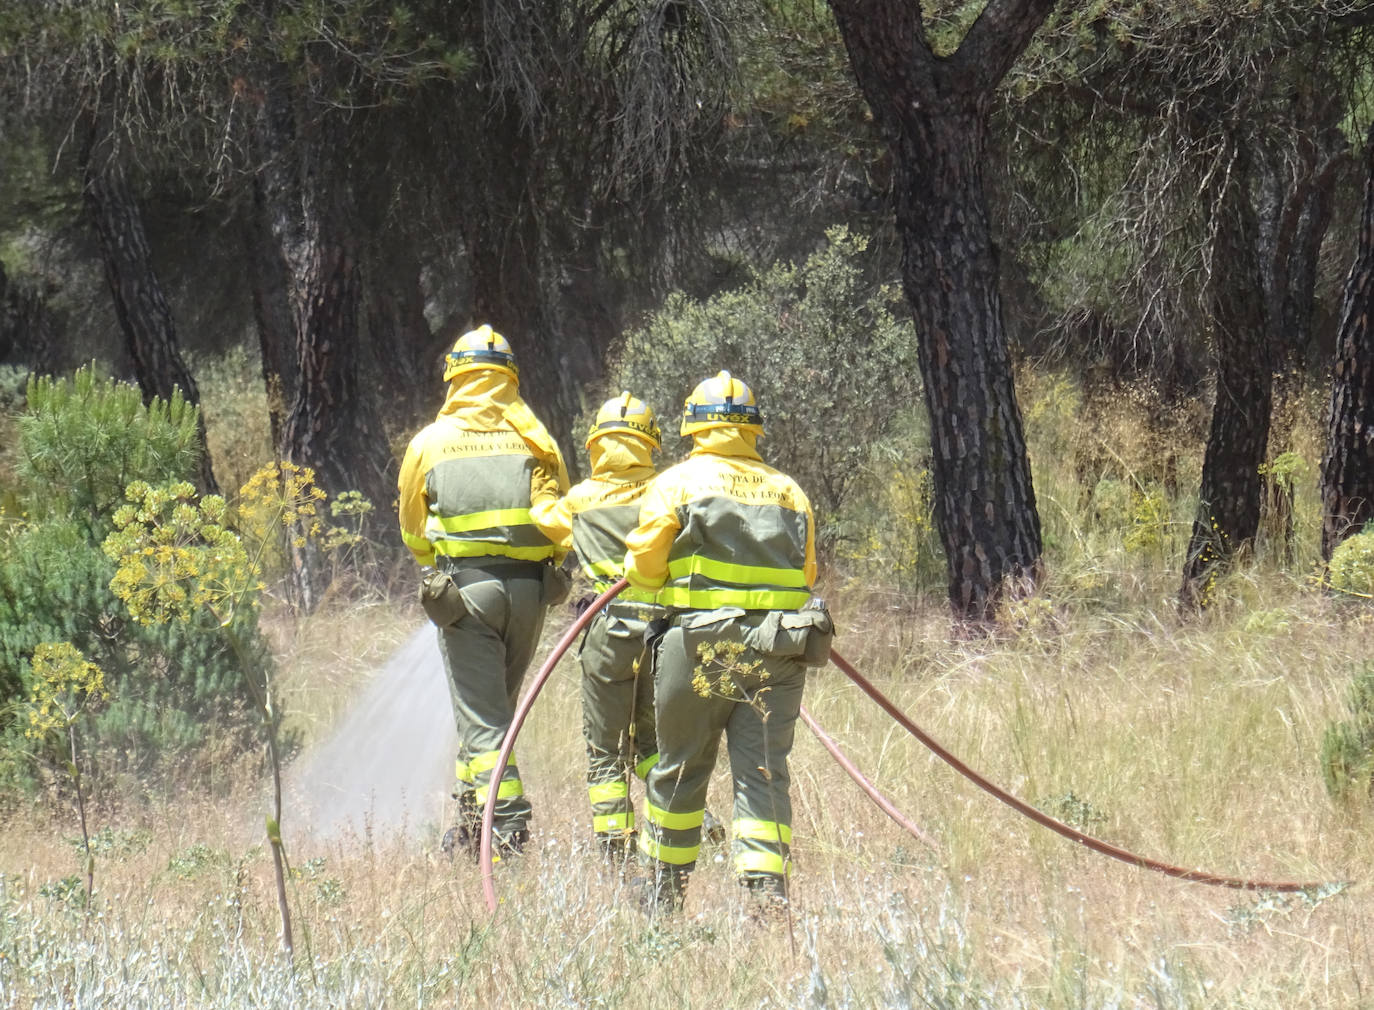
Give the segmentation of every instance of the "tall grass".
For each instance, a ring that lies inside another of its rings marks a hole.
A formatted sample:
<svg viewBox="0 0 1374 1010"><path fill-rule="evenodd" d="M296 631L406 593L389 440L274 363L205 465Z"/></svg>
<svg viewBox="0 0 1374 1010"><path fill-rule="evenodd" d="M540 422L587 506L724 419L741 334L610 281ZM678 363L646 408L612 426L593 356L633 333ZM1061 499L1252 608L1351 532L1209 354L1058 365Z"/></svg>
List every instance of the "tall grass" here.
<svg viewBox="0 0 1374 1010"><path fill-rule="evenodd" d="M840 625L835 646L937 739L990 778L1057 817L1146 856L1234 876L1349 883L1305 894L1275 895L1188 884L1102 857L1039 828L964 781L893 724L833 667L812 674L805 704L864 771L939 844L932 851L901 831L866 800L803 729L792 755L796 869L791 921L757 923L720 849L706 848L681 917L650 922L636 908L624 876L605 867L589 845L575 662L566 659L521 734L521 771L537 810L533 851L497 866L498 912L487 914L476 867L437 854L439 825L298 845L293 900L302 932L294 972L281 963L270 879L250 796L215 805L195 798L107 817L91 909L62 883L80 864L61 813L25 812L0 832L0 1006L375 1007L723 1007L1156 1008L1354 1008L1371 1006L1374 843L1367 800L1336 807L1326 795L1317 758L1324 728L1343 715L1349 681L1374 651L1374 610L1325 597L1307 579L1315 533L1311 486L1299 491L1293 560L1265 551L1219 584L1216 604L1204 617L1183 619L1172 606L1202 446L1197 421L1162 423L1158 408L1101 413L1052 376L1032 376L1025 400L1038 495L1052 545L1044 594L1009 614L1000 634L973 640L954 636L936 587L918 604L837 565L825 587ZM343 639L337 611L278 626L289 715L309 736L327 733L340 698L379 656L421 619L410 601L358 610ZM729 782L720 768L708 804L728 815ZM1163 511L1117 488L1165 488Z"/></svg>

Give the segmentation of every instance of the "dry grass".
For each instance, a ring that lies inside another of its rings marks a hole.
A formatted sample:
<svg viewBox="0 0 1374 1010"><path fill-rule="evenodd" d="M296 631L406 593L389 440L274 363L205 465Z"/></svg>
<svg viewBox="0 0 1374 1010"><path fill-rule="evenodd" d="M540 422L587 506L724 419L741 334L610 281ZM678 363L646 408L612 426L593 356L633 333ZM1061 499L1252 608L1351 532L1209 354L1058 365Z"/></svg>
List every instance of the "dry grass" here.
<svg viewBox="0 0 1374 1010"><path fill-rule="evenodd" d="M438 827L299 845L294 853L295 973L282 964L259 782L246 782L229 802L186 796L160 807L98 818L95 903L86 913L64 883L81 870L69 812L27 812L0 830L0 1007L634 1007L638 1010L739 1007L1122 1008L1359 1008L1374 1005L1373 904L1367 873L1374 860L1369 805L1338 809L1324 792L1317 757L1324 728L1343 715L1350 678L1374 656L1374 610L1327 599L1303 578L1316 537L1311 487L1302 486L1295 512L1299 557L1280 569L1276 550L1221 582L1207 617L1183 621L1173 607L1201 456L1200 416L1176 417L1144 395L1102 408L1052 376L1031 377L1024 399L1051 574L1041 597L1007 611L1005 633L978 641L953 636L942 605L921 606L833 571L827 591L841 628L836 646L933 736L991 779L1060 818L1149 857L1232 876L1350 882L1348 887L1290 897L1188 884L1105 858L1038 827L964 781L890 721L833 667L813 674L806 706L894 802L939 842L933 851L908 836L870 804L803 728L792 756L796 870L790 923L756 924L719 850L706 850L680 919L650 923L635 908L629 888L589 851L575 665L565 660L521 735L521 770L536 807L534 851L498 868L499 912L487 915L476 867L437 855ZM330 606L310 621L270 620L288 725L310 740L325 737L358 687L420 621L412 602ZM1312 454L1312 412L1285 421L1286 443ZM1144 509L1140 492L1173 486L1166 514ZM729 786L720 769L710 806L728 816Z"/></svg>
<svg viewBox="0 0 1374 1010"><path fill-rule="evenodd" d="M1354 882L1340 894L1279 897L1187 884L1106 859L1035 826L965 782L894 726L832 667L814 674L806 705L870 776L940 844L931 852L882 817L803 730L793 754L797 870L792 924L755 924L718 851L707 852L680 921L652 925L634 908L623 879L606 871L587 847L574 667L566 662L535 708L521 741L522 767L537 806L535 851L498 871L499 913L485 913L477 868L438 857L432 828L416 838L382 834L295 851L298 964L294 977L280 963L268 859L252 823L253 799L204 807L194 799L112 828L96 867L97 895L90 917L53 889L79 868L70 821L33 816L0 832L0 987L6 1006L417 1006L868 1007L1367 1007L1373 904L1364 875L1373 855L1367 810L1336 810L1322 789L1316 755L1323 727L1342 714L1346 684L1374 647L1374 620L1278 578L1242 588L1267 602L1187 624L1147 607L1126 614L1076 613L998 640L952 641L942 613L887 613L854 596L841 600L839 648L937 739L1016 794L1141 854L1230 875ZM350 663L366 653L344 639L337 615L299 631L287 696L319 711L314 692L343 692ZM354 642L382 642L387 609L352 621ZM728 782L713 784L712 807L728 810ZM329 671L346 679L306 690L301 682Z"/></svg>

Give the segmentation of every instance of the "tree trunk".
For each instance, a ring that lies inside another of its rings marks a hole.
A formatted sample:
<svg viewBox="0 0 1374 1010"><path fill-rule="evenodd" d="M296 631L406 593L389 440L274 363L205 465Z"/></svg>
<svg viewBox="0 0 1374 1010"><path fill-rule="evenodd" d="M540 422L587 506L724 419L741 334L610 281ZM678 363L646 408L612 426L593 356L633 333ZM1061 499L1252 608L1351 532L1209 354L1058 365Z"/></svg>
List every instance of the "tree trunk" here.
<svg viewBox="0 0 1374 1010"><path fill-rule="evenodd" d="M981 622L991 621L1005 592L1021 595L1034 588L1041 574L1041 534L1019 409L1016 400L999 290L999 267L990 228L981 168L992 92L1053 5L1052 0L993 0L971 27L955 56L937 59L925 41L919 6L900 0L831 0L856 76L893 155L896 224L902 240L903 287L915 320L926 403L931 422L936 520L947 557L950 599L957 616Z"/></svg>
<svg viewBox="0 0 1374 1010"><path fill-rule="evenodd" d="M511 342L520 367L522 393L559 442L571 473L578 471L573 430L585 411L585 397L604 373L603 357L610 336L559 323L557 282L551 279L550 249L539 216L536 154L513 102L487 112L481 133L468 144L471 160L464 166L473 182L460 210L460 227L471 267L473 288L473 325L488 323Z"/></svg>
<svg viewBox="0 0 1374 1010"><path fill-rule="evenodd" d="M1374 339L1369 320L1374 310L1374 125L1369 126L1364 154L1366 178L1357 252L1344 287L1328 418L1327 444L1320 473L1323 511L1322 558L1328 562L1335 548L1347 537L1358 532L1374 515Z"/></svg>
<svg viewBox="0 0 1374 1010"><path fill-rule="evenodd" d="M1248 155L1242 145L1232 151L1231 164L1215 172L1219 192L1204 195L1213 217L1212 273L1209 294L1217 361L1216 395L1202 471L1199 505L1185 559L1182 597L1185 605L1207 607L1216 576L1228 566L1238 551L1252 549L1259 525L1261 498L1261 467L1265 460L1271 416L1273 381L1272 350L1265 325L1264 290L1258 258L1257 224L1250 189Z"/></svg>
<svg viewBox="0 0 1374 1010"><path fill-rule="evenodd" d="M50 375L59 370L58 347L54 334L54 323L47 293L31 282L21 283L9 280L0 296L0 351L4 352L0 360L24 363L34 375Z"/></svg>
<svg viewBox="0 0 1374 1010"><path fill-rule="evenodd" d="M259 339L260 358L269 414L270 433L274 450L281 451L287 413L299 383L287 268L269 223L266 187L261 175L254 182L254 212L247 223L245 241L252 294L254 318Z"/></svg>
<svg viewBox="0 0 1374 1010"><path fill-rule="evenodd" d="M264 100L255 124L260 157L262 208L286 272L286 286L295 351L294 368L298 381L285 416L277 449L282 459L313 468L317 485L331 494L357 489L374 504L366 533L379 540L394 496L394 479L389 473L391 456L371 398L360 394L357 374L361 281L354 241L349 231L347 184L335 172L328 152L338 149L325 135L330 122L301 114L286 71L279 67L265 87ZM296 580L302 606L312 610L325 581L318 559L308 549L297 559Z"/></svg>
<svg viewBox="0 0 1374 1010"><path fill-rule="evenodd" d="M155 397L168 401L177 390L188 403L199 406L199 391L180 353L176 329L169 306L153 264L141 213L117 165L104 159L93 143L83 154L84 200L99 237L107 282L113 298L116 315L125 338L145 405ZM219 493L210 459L203 414L198 413L198 429L201 446L196 484L203 493Z"/></svg>
<svg viewBox="0 0 1374 1010"><path fill-rule="evenodd" d="M398 406L404 406L405 417L417 417L433 413L435 393L439 386L443 367L442 350L425 317L420 263L404 243L397 243L403 247L386 251L384 263L370 259L364 303L372 373Z"/></svg>

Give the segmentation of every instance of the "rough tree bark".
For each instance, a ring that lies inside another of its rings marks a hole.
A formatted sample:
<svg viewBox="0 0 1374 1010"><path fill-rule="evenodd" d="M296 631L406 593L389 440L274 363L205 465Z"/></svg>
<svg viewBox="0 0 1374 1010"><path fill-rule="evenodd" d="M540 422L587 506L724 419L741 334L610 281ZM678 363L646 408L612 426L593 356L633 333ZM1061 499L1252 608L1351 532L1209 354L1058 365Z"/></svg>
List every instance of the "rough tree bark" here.
<svg viewBox="0 0 1374 1010"><path fill-rule="evenodd" d="M1370 322L1374 309L1374 123L1367 132L1364 155L1366 178L1357 252L1344 287L1328 418L1327 442L1321 469L1321 485L1323 512L1322 555L1328 562L1335 548L1347 537L1358 532L1374 515L1374 339Z"/></svg>
<svg viewBox="0 0 1374 1010"><path fill-rule="evenodd" d="M315 469L318 482L331 492L358 488L375 502L388 501L394 489L388 482L389 453L369 397L360 396L357 370L361 281L353 238L349 232L344 182L331 174L327 142L298 128L286 84L270 88L257 124L262 164L263 209L286 271L286 290L292 327L296 384L291 396L279 447L283 457Z"/></svg>
<svg viewBox="0 0 1374 1010"><path fill-rule="evenodd" d="M263 181L260 176L254 183L254 209L246 223L244 240L252 293L254 322L258 333L262 375L266 392L272 445L278 452L282 445L287 414L299 383L297 368L287 266L271 229Z"/></svg>
<svg viewBox="0 0 1374 1010"><path fill-rule="evenodd" d="M470 265L473 288L473 325L488 323L510 340L520 366L522 393L558 440L571 472L578 462L572 432L585 407L584 394L604 372L604 349L611 335L560 325L548 310L555 303L553 285L546 271L547 249L540 214L537 159L518 109L509 102L478 121L484 129L468 143L469 160L459 224Z"/></svg>
<svg viewBox="0 0 1374 1010"><path fill-rule="evenodd" d="M374 504L367 533L380 540L394 489L389 448L370 396L361 395L357 374L361 280L347 205L346 182L334 171L329 151L343 149L325 137L330 121L301 112L300 105L309 101L293 87L286 69L280 66L267 77L254 131L260 164L260 205L285 273L285 290L291 323L295 385L283 420L277 450L281 459L313 468L317 484L331 494L357 489ZM308 549L295 559L295 586L305 609L312 609L323 586L319 561ZM257 314L274 325L259 330L264 344L264 367L284 372L285 349L266 345L279 337L274 311L264 304ZM275 262L259 263L259 270L276 271ZM261 293L270 297L270 271Z"/></svg>
<svg viewBox="0 0 1374 1010"><path fill-rule="evenodd" d="M1207 606L1215 577L1232 561L1238 551L1252 549L1259 525L1261 496L1261 467L1264 463L1271 418L1273 386L1273 354L1265 324L1265 298L1258 255L1257 222L1251 196L1251 172L1245 141L1230 145L1230 160L1213 174L1215 192L1205 194L1205 205L1213 210L1212 266L1209 295L1216 359L1216 391L1199 492L1199 505L1185 559L1182 599L1189 606Z"/></svg>
<svg viewBox="0 0 1374 1010"><path fill-rule="evenodd" d="M364 306L372 371L394 402L405 407L405 417L433 414L441 380L443 361L442 352L447 350L431 331L425 315L420 263L408 243L397 244L368 260Z"/></svg>
<svg viewBox="0 0 1374 1010"><path fill-rule="evenodd" d="M997 253L990 227L982 171L992 93L1055 4L1053 0L990 0L953 55L937 57L926 38L920 5L906 0L830 0L858 81L893 157L896 225L901 236L903 287L917 327L919 360L931 423L936 519L948 561L950 599L957 616L981 622L992 620L1004 593L1029 591L1040 578L1042 542L1021 418L1017 404L1000 297Z"/></svg>
<svg viewBox="0 0 1374 1010"><path fill-rule="evenodd" d="M188 403L200 405L198 388L182 356L171 310L154 267L141 212L120 168L98 142L94 130L83 154L84 202L98 236L104 264L105 275L145 404L155 397L168 400L177 389ZM218 493L207 442L204 416L198 415L198 430L202 448L196 482L203 493Z"/></svg>
<svg viewBox="0 0 1374 1010"><path fill-rule="evenodd" d="M1337 178L1350 156L1349 144L1340 125L1345 108L1334 83L1325 79L1299 97L1299 125L1291 129L1295 142L1291 147L1260 146L1256 163L1259 264L1264 288L1266 340L1271 348L1275 379L1269 462L1293 448L1291 424L1287 423L1299 401L1313 350L1320 254L1332 217ZM1268 539L1283 564L1291 564L1295 556L1294 504L1295 486L1291 470L1265 470L1260 538Z"/></svg>

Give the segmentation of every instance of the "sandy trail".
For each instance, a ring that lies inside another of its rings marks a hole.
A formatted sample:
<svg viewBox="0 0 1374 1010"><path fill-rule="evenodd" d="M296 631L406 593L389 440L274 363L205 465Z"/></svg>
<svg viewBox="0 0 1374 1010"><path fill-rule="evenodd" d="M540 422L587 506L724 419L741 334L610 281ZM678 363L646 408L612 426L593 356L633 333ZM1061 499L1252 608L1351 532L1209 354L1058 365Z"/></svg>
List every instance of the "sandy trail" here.
<svg viewBox="0 0 1374 1010"><path fill-rule="evenodd" d="M457 742L447 685L434 630L428 623L421 626L353 700L346 715L330 737L297 758L285 772L283 831L289 840L320 840L416 833L443 822L452 785L452 764Z"/></svg>

